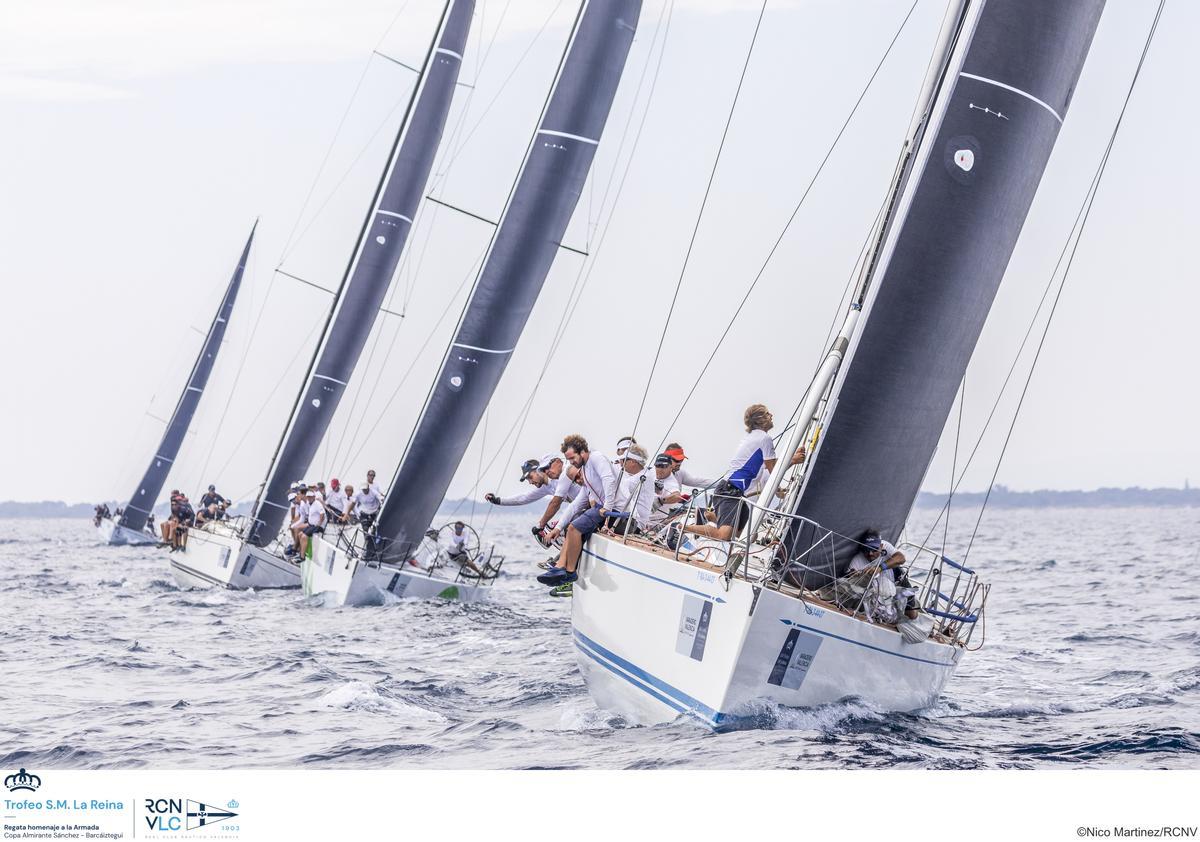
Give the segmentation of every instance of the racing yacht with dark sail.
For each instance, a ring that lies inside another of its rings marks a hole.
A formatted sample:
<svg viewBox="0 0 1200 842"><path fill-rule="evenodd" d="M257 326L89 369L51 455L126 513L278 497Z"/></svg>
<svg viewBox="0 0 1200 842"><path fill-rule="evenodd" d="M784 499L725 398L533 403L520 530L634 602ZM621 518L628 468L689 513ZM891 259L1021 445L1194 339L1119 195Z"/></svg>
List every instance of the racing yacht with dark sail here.
<svg viewBox="0 0 1200 842"><path fill-rule="evenodd" d="M202 529L192 529L186 547L170 556L171 571L179 584L186 587L291 588L300 587L299 560L288 559L278 534L287 524L290 486L306 474L353 374L402 257L439 148L458 80L474 11L474 0L447 0L414 90L303 384L249 517L210 522Z"/></svg>
<svg viewBox="0 0 1200 842"><path fill-rule="evenodd" d="M1039 0L952 0L893 181L890 194L844 321L801 402L795 425L777 449L777 467L756 500L744 499L749 525L731 541L673 539L666 542L593 534L580 562L572 607L573 642L589 690L598 705L645 724L690 715L716 729L756 716L768 704L807 708L854 696L879 709L908 711L932 704L960 662L986 604L988 588L968 566L922 546L900 544L902 532L1058 136L1103 9L1103 0L1045 3ZM846 573L872 527L904 551L915 573L922 569L918 619L879 620L862 609L868 590L885 588L878 566L850 577ZM810 451L779 500L785 466L802 445Z"/></svg>
<svg viewBox="0 0 1200 842"><path fill-rule="evenodd" d="M469 574L460 568L449 579L441 571L453 569L431 523L523 331L581 195L621 79L640 15L641 0L585 0L578 14L547 101L470 296L399 465L373 532L349 531L317 540L311 557L302 564L305 594L324 594L329 605L378 603L386 592L395 596L438 596L472 602L484 597L497 569L488 553L477 554Z"/></svg>
<svg viewBox="0 0 1200 842"><path fill-rule="evenodd" d="M210 325L201 349L155 453L134 493L116 517L97 517L96 526L105 543L113 545L143 545L158 544L159 538L147 529L155 504L173 464L177 457L216 362L241 284L257 225L257 221L249 235L216 314Z"/></svg>

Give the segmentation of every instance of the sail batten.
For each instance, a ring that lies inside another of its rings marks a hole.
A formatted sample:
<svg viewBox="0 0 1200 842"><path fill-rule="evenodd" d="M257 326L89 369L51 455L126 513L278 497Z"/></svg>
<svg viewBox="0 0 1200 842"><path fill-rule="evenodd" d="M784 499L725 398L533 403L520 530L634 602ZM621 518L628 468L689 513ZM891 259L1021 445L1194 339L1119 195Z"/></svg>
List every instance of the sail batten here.
<svg viewBox="0 0 1200 842"><path fill-rule="evenodd" d="M119 521L119 526L138 533L143 530L181 447L216 361L241 284L257 226L256 222L247 239L237 265L231 277L219 308L210 326L201 349L151 462L125 508Z"/></svg>
<svg viewBox="0 0 1200 842"><path fill-rule="evenodd" d="M853 540L866 528L879 529L889 541L898 538L923 480L1053 148L1103 8L1103 0L1064 3L1014 0L970 6L928 122L920 131L920 148L903 180L903 189L865 300L862 321L828 400L820 443L811 459L793 512L821 526L797 525L786 537L793 557L805 554L806 565L824 573L839 569L857 551Z"/></svg>
<svg viewBox="0 0 1200 842"><path fill-rule="evenodd" d="M432 520L516 346L557 253L591 167L627 59L641 8L641 0L586 0L578 16L545 107L473 289L393 481L376 526L387 557L403 557L415 548Z"/></svg>
<svg viewBox="0 0 1200 842"><path fill-rule="evenodd" d="M429 49L422 72L342 282L335 304L252 514L253 526L246 540L259 547L269 545L283 525L289 487L309 470L358 362L402 256L440 144L457 83L474 9L474 0L449 0Z"/></svg>

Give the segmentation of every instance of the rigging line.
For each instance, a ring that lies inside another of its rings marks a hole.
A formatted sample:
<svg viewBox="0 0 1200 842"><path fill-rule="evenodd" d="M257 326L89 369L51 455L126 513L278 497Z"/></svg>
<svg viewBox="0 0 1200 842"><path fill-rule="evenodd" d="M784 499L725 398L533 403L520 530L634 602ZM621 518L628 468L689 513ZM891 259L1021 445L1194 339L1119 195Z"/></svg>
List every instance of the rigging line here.
<svg viewBox="0 0 1200 842"><path fill-rule="evenodd" d="M405 0L384 31L371 54L369 54L341 117L299 211L295 222L286 240L282 253L286 256L289 252L294 237L323 172L329 161L330 157L372 63L374 53L381 46L398 19L408 7L410 0Z"/></svg>
<svg viewBox="0 0 1200 842"><path fill-rule="evenodd" d="M888 190L880 207L868 231L839 300L824 341L819 350L819 356L813 366L814 374L806 388L799 393L799 399L792 409L787 423L774 439L777 445L789 430L801 421L797 416L803 405L804 398L815 379L815 374L828 352L840 319L846 308L855 281L864 266L874 234L882 219L890 202L890 190ZM794 467L793 475L802 469L802 465Z"/></svg>
<svg viewBox="0 0 1200 842"><path fill-rule="evenodd" d="M454 142L448 145L453 149L441 163L440 171L435 171L432 181L425 193L431 198L436 192L446 190L452 168L478 128L482 125L487 115L511 82L543 35L565 0L559 0L546 18L517 61L500 85L492 99L486 106L476 122L454 148ZM419 277L427 255L432 237L431 229L422 243L413 274ZM455 132L466 126L466 110ZM440 208L436 206L433 210L433 222L437 220ZM405 311L411 297L405 299Z"/></svg>
<svg viewBox="0 0 1200 842"><path fill-rule="evenodd" d="M646 101L619 183L616 177L619 166L615 166L606 186L601 203L601 217L606 219L593 255L598 256L624 188L649 112L658 81L669 35L675 0L670 0L662 6L643 70L633 97L633 104L625 124L615 160L619 162L637 109L636 105L649 70L659 32L664 33ZM477 493L486 473L495 465L505 444L511 439L513 443L507 461L511 462L541 384L558 349L594 269L595 257L581 265L569 294L563 317L559 320L551 346L538 377L517 417L486 466L469 489L469 496ZM604 217L604 209L615 182L617 186L608 215ZM461 500L451 514L456 514L462 505Z"/></svg>
<svg viewBox="0 0 1200 842"><path fill-rule="evenodd" d="M406 314L415 291L414 276L419 278L439 215L440 207L435 206L431 211L427 211L427 204L422 202L413 229L420 228L424 234L415 263L412 257L413 249L406 249L402 265L397 272L403 271L407 277L401 311ZM475 93L472 87L445 145L448 150L453 149L465 127ZM447 184L457 153L446 152L450 160L443 159L435 170L432 181L426 191L426 195L433 193L438 187ZM512 1L508 0L479 62L476 81L489 61ZM561 0L536 34L512 71L497 91L497 97L502 93L544 31L550 19L561 5ZM369 403L383 377L384 370L381 366L371 387L358 390L353 403L351 418L361 395L366 395ZM366 367L370 368L383 337L382 332L377 332L368 356ZM394 350L402 325L397 325L388 344L383 360L389 359ZM350 427L348 421L341 434L335 456L340 456ZM349 448L355 448L361 428L361 421L350 439ZM392 307L397 290L394 285L389 293L388 306ZM458 147L459 153L466 146L465 138ZM423 220L431 214L430 222L426 225ZM479 38L483 39L482 27Z"/></svg>
<svg viewBox="0 0 1200 842"><path fill-rule="evenodd" d="M1096 182L1095 174L1068 234L1036 308L1011 364L973 447L956 479L952 478L951 495L957 492L982 444L984 438L994 418L1022 356L1051 290L1081 220L1087 204L1086 196L1091 193ZM927 545L933 533L939 525L949 503L948 500L932 525L923 543Z"/></svg>
<svg viewBox="0 0 1200 842"><path fill-rule="evenodd" d="M396 282L402 273L405 277L405 292L399 314L406 314L415 288L413 262L410 258L413 249L406 247L404 254L390 285L387 295L387 305L383 310L391 312L400 285ZM343 453L343 447L351 429L351 419L356 418L360 401L365 397L369 402L383 376L385 368L381 367L375 374L373 383L367 388L365 381L362 387L355 390L346 422L342 425L337 446L334 450L335 462ZM385 329L382 325L374 331L370 349L362 366L364 379L371 369L383 338ZM423 221L426 217L426 203L421 202L414 223L410 228L410 239L415 238L415 230L419 228L424 231L425 243L429 242L437 213L427 227ZM394 326L384 358L385 363L390 356L404 323L399 323ZM461 114L451 133L451 141L463 122ZM354 432L355 439L361 429L361 422ZM467 95L467 108L474 91ZM354 437L349 444L353 447Z"/></svg>
<svg viewBox="0 0 1200 842"><path fill-rule="evenodd" d="M555 336L537 379L516 419L499 445L483 472L489 471L496 463L505 444L512 438L512 442L507 462L511 462L539 389L563 339L590 279L624 189L647 119L660 76L674 11L674 0L668 0L662 7L633 100L634 104L626 121L615 159L619 162L637 109L636 105L651 65L654 49L660 30L663 36L645 104L619 182L617 178L618 166L614 167L603 194L600 217L606 220L598 238L592 259L584 261L576 275L563 316L556 327ZM476 493L484 478L482 473L476 477L469 493ZM606 217L604 210L611 192L614 197Z"/></svg>
<svg viewBox="0 0 1200 842"><path fill-rule="evenodd" d="M1002 447L963 559L966 564L1001 466L1022 408L1055 314L1070 275L1071 269L1116 139L1153 40L1167 0L1159 0L1158 6L1120 111L1097 170L1090 194L1085 200L1086 207L1057 291L1053 300L1027 376Z"/></svg>
<svg viewBox="0 0 1200 842"><path fill-rule="evenodd" d="M660 75L674 11L674 0L669 0L661 7L643 69L633 96L633 105L624 126L614 159L615 164L600 201L600 211L597 217L598 236L595 247L596 258L584 261L579 268L549 351L525 405L507 460L510 465L538 392L550 365L555 356L590 279L630 171L633 159L640 142ZM619 182L617 178L618 169L641 94L650 69L655 47L661 31L662 39L643 110ZM478 476L474 488L477 490L484 477ZM599 228L601 218L605 220L603 228ZM608 202L610 193L613 197L612 205ZM496 453L488 467L495 463Z"/></svg>
<svg viewBox="0 0 1200 842"><path fill-rule="evenodd" d="M454 153L446 164L447 168L453 164L478 129L513 77L523 64L528 56L543 34L551 21L557 14L565 0L559 0L544 21L538 31L499 88L474 125L463 139L458 149Z"/></svg>
<svg viewBox="0 0 1200 842"><path fill-rule="evenodd" d="M630 435L635 436L641 419L677 302L708 202L740 97L766 9L768 0L763 0L756 21L718 146L683 260L663 327L631 431Z"/></svg>
<svg viewBox="0 0 1200 842"><path fill-rule="evenodd" d="M394 389L363 440L348 461L353 462L360 456L368 441L384 418L405 383L414 370L423 353L437 333L442 323L453 308L455 302L467 284L475 275L486 253L486 249L474 262L472 268L464 277L449 300L420 347L413 356L409 366ZM357 431L352 441L352 447L357 441L359 436ZM361 432L361 423L358 428Z"/></svg>
<svg viewBox="0 0 1200 842"><path fill-rule="evenodd" d="M226 402L225 408L220 417L208 445L204 450L206 457L201 470L202 481L207 471L224 423L227 411L232 401L234 392L232 386ZM250 270L252 279L258 277L258 271L259 263L257 250L251 249L249 260L250 265L243 268L243 274L246 268ZM253 336L247 333L239 365L239 372L244 365L249 353L251 342ZM252 291L249 292L252 301Z"/></svg>
<svg viewBox="0 0 1200 842"><path fill-rule="evenodd" d="M277 275L272 271L260 308L251 328L246 347L237 369L228 395L217 424L217 435L223 426L234 397L237 393L237 388L249 357L249 351L256 336L262 319L267 309L267 304L274 287ZM215 449L216 437L214 435L213 446L209 448L207 457L202 470L206 473L209 466L212 454Z"/></svg>
<svg viewBox="0 0 1200 842"><path fill-rule="evenodd" d="M269 404L286 380L286 377L278 377L271 391L264 400L255 415L246 426L241 437L231 452L229 457L217 473L222 476L236 456L238 451L244 443L250 432L257 423ZM297 357L315 335L320 327L320 322L309 331L297 350L289 359Z"/></svg>
<svg viewBox="0 0 1200 842"><path fill-rule="evenodd" d="M875 80L911 17L919 1L914 0L836 135L785 224L721 335L666 431L659 445L666 441L710 366L744 307L766 270L811 191Z"/></svg>
<svg viewBox="0 0 1200 842"><path fill-rule="evenodd" d="M396 101L359 150L294 241L285 248L279 261L280 268L291 255L293 250L303 239L339 192L364 156L372 147L376 139L398 111L410 101L416 90L415 85L412 92Z"/></svg>
<svg viewBox="0 0 1200 842"><path fill-rule="evenodd" d="M961 437L963 413L965 402L967 376L965 371L960 386L960 393L959 408L950 476L951 480L951 486L945 505L945 520L943 532L942 554L945 558L949 530L951 505L954 493L954 480L957 474L957 459Z"/></svg>

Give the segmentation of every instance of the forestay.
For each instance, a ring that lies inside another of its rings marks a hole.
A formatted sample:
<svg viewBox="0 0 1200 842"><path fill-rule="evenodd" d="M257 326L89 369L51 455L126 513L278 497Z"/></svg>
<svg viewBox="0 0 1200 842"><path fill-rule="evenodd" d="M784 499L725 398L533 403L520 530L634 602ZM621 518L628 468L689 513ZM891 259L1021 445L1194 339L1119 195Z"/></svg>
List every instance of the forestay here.
<svg viewBox="0 0 1200 842"><path fill-rule="evenodd" d="M182 444L215 364L240 287L257 223L251 231L229 283L219 309L209 328L203 345L153 458L119 520L119 526L140 533L144 528Z"/></svg>
<svg viewBox="0 0 1200 842"><path fill-rule="evenodd" d="M796 527L788 535L792 558L811 550L803 560L818 571L844 567L857 548L851 540L867 527L879 528L886 539L896 540L912 507L1056 140L1103 7L1103 0L1046 3L1042 0L969 3L921 139L878 254L875 274L865 300L863 322L831 393L821 441L811 458L794 512L821 525ZM820 541L832 529L834 541Z"/></svg>
<svg viewBox="0 0 1200 842"><path fill-rule="evenodd" d="M432 43L417 87L409 106L341 286L341 290L277 451L253 513L254 527L247 541L259 547L268 545L279 532L288 508L287 496L291 483L304 478L327 430L363 350L405 248L439 146L458 79L474 9L474 0L449 0Z"/></svg>
<svg viewBox="0 0 1200 842"><path fill-rule="evenodd" d="M589 0L580 11L548 101L466 307L398 469L378 522L378 535L384 539L386 557L403 557L413 550L431 522L518 341L557 252L588 175L633 40L641 5L640 0Z"/></svg>

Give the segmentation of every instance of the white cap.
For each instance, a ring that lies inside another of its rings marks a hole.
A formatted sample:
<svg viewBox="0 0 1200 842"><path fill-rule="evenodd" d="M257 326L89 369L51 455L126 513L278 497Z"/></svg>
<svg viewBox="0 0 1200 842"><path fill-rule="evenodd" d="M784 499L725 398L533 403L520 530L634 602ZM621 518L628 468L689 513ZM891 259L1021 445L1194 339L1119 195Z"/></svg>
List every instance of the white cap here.
<svg viewBox="0 0 1200 842"><path fill-rule="evenodd" d="M557 453L549 453L542 457L539 463L539 470L544 471L556 460L561 460L562 458L561 454Z"/></svg>
<svg viewBox="0 0 1200 842"><path fill-rule="evenodd" d="M633 438L629 437L622 437L618 442L616 446L616 450L627 449L634 444Z"/></svg>

